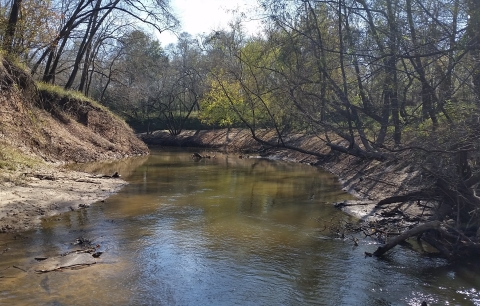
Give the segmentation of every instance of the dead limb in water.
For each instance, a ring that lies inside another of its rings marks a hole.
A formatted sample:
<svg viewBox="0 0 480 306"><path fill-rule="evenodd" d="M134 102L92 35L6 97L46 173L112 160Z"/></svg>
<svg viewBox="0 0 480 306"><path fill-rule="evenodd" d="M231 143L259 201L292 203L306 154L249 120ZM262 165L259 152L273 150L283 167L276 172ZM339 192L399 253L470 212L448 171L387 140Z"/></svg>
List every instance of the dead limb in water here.
<svg viewBox="0 0 480 306"><path fill-rule="evenodd" d="M207 159L214 158L216 157L215 153L213 156L207 155L203 155L203 156L200 154L196 152L195 151L192 155L192 159L196 161L200 160L201 159Z"/></svg>
<svg viewBox="0 0 480 306"><path fill-rule="evenodd" d="M198 159L204 158L198 153L196 152L192 154L192 159L195 159L193 160Z"/></svg>
<svg viewBox="0 0 480 306"><path fill-rule="evenodd" d="M373 254L378 257L381 256L389 250L396 246L396 245L413 236L419 235L429 230L436 229L440 227L441 221L432 221L420 225L413 228L397 236L384 245L379 247Z"/></svg>

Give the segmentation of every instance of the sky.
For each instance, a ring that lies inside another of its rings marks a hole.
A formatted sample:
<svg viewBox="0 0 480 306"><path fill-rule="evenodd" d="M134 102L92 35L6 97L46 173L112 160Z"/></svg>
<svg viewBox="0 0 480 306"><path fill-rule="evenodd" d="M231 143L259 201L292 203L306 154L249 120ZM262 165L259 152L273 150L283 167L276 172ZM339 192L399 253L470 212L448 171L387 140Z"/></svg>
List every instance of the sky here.
<svg viewBox="0 0 480 306"><path fill-rule="evenodd" d="M227 28L229 21L233 18L232 10L237 10L244 13L248 16L254 15L257 0L171 0L170 2L175 14L181 23L181 30L178 32L187 32L195 36L198 34L209 33L213 30ZM163 46L177 42L176 36L170 32L166 31L157 36ZM251 21L245 24L245 28L248 33L255 33L260 28L260 21Z"/></svg>

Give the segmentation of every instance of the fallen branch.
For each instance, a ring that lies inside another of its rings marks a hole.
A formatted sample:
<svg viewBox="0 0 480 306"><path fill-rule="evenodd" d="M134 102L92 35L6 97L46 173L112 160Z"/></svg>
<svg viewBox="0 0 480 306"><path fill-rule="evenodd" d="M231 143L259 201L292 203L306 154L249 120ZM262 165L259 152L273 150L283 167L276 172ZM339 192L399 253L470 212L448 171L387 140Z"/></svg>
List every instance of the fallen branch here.
<svg viewBox="0 0 480 306"><path fill-rule="evenodd" d="M12 266L12 267L20 270L24 272L28 272L26 270L22 268L15 265Z"/></svg>
<svg viewBox="0 0 480 306"><path fill-rule="evenodd" d="M334 207L339 208L351 206L365 206L373 204L374 203L368 202L357 202L345 201L341 201L339 202L333 203Z"/></svg>
<svg viewBox="0 0 480 306"><path fill-rule="evenodd" d="M389 250L396 246L396 245L413 236L416 236L426 231L434 229L439 229L441 222L437 220L435 221L431 221L415 227L390 240L389 242L384 245L379 247L373 254L378 257L381 256Z"/></svg>
<svg viewBox="0 0 480 306"><path fill-rule="evenodd" d="M79 178L81 179L76 179L75 182L81 182L95 184L102 184L101 182L85 179Z"/></svg>
<svg viewBox="0 0 480 306"><path fill-rule="evenodd" d="M34 271L39 274L43 273L54 272L61 272L61 271L69 269L70 270L77 270L85 268L91 266L96 263L84 263L86 264L81 264L73 265L66 267L60 267L55 269L49 270L44 269L36 270Z"/></svg>
<svg viewBox="0 0 480 306"><path fill-rule="evenodd" d="M425 200L432 200L433 196L435 195L431 192L422 190L423 191L418 191L414 192L404 195L394 196L386 198L378 202L376 206L378 207L383 205L395 203L412 201Z"/></svg>
<svg viewBox="0 0 480 306"><path fill-rule="evenodd" d="M283 142L282 143L274 144L264 140L253 134L252 137L255 140L259 143L266 146L273 148L283 148L291 150L310 155L315 156L320 158L324 158L328 157L328 155L317 152L312 151L303 149L298 147L289 145Z"/></svg>

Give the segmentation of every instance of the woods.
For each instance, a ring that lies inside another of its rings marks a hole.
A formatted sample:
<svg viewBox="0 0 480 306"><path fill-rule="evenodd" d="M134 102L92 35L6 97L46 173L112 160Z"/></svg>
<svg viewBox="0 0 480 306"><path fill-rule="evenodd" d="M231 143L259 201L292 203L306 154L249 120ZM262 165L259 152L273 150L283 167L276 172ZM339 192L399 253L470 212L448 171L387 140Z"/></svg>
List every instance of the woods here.
<svg viewBox="0 0 480 306"><path fill-rule="evenodd" d="M380 1L356 0L303 0L259 1L258 18L262 19L263 27L257 35L247 34L242 25L242 16L232 20L230 27L195 37L187 33L180 34L177 43L162 48L155 33L178 29L178 23L166 0L134 1L105 0L47 1L24 0L0 1L0 34L3 52L26 64L35 79L81 92L112 109L139 130L149 132L155 129L167 129L171 135L177 135L184 129L220 127L243 127L249 130L253 138L264 145L299 150L287 141L295 133L315 135L336 154L349 154L365 160L392 161L407 160L411 167L421 170L426 184L410 194L396 195L378 204L386 205L411 201L434 201L436 212L430 221L448 222L448 226L435 226L423 232L422 237L450 258L476 254L480 248L477 240L480 229L480 153L480 33L480 5L474 0L444 0L430 1L408 0ZM258 131L274 130L277 136L276 144L261 138ZM322 158L329 157L316 152L306 152Z"/></svg>

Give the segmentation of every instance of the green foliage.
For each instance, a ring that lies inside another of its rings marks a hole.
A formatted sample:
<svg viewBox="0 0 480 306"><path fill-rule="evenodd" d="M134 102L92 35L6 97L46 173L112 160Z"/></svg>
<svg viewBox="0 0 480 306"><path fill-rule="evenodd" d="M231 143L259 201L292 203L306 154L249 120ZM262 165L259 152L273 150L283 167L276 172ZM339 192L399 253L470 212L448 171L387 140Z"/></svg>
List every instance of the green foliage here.
<svg viewBox="0 0 480 306"><path fill-rule="evenodd" d="M450 101L447 101L444 106L445 109L447 113L451 118L453 121L457 123L462 121L466 118L477 113L478 111L477 105L471 101L458 101L454 102Z"/></svg>
<svg viewBox="0 0 480 306"><path fill-rule="evenodd" d="M29 68L25 63L25 62L20 59L18 55L13 53L9 53L5 51L0 49L0 62L3 58L7 60L16 67L21 70L27 73L31 70Z"/></svg>
<svg viewBox="0 0 480 306"><path fill-rule="evenodd" d="M245 104L241 92L241 88L239 83L224 82L216 80L211 80L210 90L206 93L200 103L200 106L202 111L199 117L202 123L213 125L217 124L222 127L229 127L238 124L242 122L240 115L246 115Z"/></svg>

